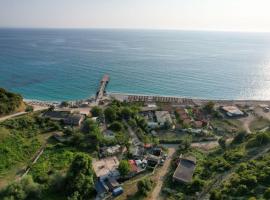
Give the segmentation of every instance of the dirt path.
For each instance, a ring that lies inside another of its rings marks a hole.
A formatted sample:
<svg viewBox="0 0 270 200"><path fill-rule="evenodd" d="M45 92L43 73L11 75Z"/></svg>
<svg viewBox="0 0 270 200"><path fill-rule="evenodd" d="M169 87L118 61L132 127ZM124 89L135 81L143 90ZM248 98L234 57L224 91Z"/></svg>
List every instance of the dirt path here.
<svg viewBox="0 0 270 200"><path fill-rule="evenodd" d="M0 122L11 118L26 114L28 112L19 112L17 113L5 116L0 118Z"/></svg>
<svg viewBox="0 0 270 200"><path fill-rule="evenodd" d="M168 157L164 163L164 165L159 169L157 177L158 180L156 186L153 191L150 199L153 200L161 200L162 198L160 194L163 183L166 175L169 169L171 161L172 161L172 157L176 150L176 147L169 147L168 150Z"/></svg>
<svg viewBox="0 0 270 200"><path fill-rule="evenodd" d="M249 134L251 133L250 126L251 122L255 119L255 116L253 115L249 115L248 117L242 118L238 120L241 121L243 123L243 127L245 131Z"/></svg>
<svg viewBox="0 0 270 200"><path fill-rule="evenodd" d="M21 112L19 112L12 114L6 116L0 117L0 122L5 120L13 118L19 116L26 114L28 113L24 111ZM48 107L34 106L34 112L36 111L40 111L48 109Z"/></svg>

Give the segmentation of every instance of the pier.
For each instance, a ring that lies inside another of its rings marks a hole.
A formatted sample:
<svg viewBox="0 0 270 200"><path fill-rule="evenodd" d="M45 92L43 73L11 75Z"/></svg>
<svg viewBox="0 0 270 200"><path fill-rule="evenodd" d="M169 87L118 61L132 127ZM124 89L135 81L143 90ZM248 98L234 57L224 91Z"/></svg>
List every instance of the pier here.
<svg viewBox="0 0 270 200"><path fill-rule="evenodd" d="M106 92L106 87L109 82L109 75L104 75L100 82L99 88L98 89L96 93L96 103L99 104L99 102L104 96Z"/></svg>

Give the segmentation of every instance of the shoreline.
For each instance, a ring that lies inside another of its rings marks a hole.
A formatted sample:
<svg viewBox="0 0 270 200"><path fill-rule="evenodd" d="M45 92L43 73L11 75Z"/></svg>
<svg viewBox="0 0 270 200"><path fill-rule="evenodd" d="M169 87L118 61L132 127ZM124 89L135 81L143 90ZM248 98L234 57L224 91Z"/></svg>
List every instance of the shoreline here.
<svg viewBox="0 0 270 200"><path fill-rule="evenodd" d="M187 100L192 101L196 104L202 104L211 101L218 104L266 104L270 104L270 100L248 99L211 99L196 97L175 96L167 95L162 95L142 94L122 93L112 92L108 92L110 93L107 93L106 97L113 98L120 100L127 100L131 97L141 97L153 99L158 98L171 98L181 100ZM23 101L31 105L49 106L53 105L57 105L62 104L60 103L64 101L57 100L53 101L48 100L48 101L44 100L32 99L25 99L24 97ZM75 103L80 102L92 101L94 98L93 96L87 99L68 100L67 102ZM176 102L170 102L173 103L178 103ZM147 102L151 102L149 101L144 101Z"/></svg>

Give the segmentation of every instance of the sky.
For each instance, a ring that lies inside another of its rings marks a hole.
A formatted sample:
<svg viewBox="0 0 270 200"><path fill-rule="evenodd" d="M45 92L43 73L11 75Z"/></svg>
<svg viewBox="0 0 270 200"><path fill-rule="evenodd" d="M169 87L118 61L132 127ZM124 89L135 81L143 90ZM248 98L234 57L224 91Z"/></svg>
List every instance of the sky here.
<svg viewBox="0 0 270 200"><path fill-rule="evenodd" d="M123 28L146 29L173 29L198 30L244 31L270 32L270 0L0 0L0 27L44 28Z"/></svg>

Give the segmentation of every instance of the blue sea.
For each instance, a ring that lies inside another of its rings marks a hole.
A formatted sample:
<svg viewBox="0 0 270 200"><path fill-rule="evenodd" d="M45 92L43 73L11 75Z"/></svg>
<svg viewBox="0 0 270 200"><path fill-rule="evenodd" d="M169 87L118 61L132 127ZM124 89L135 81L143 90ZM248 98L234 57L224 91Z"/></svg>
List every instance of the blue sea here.
<svg viewBox="0 0 270 200"><path fill-rule="evenodd" d="M24 98L42 100L55 101L83 99L94 95L100 80L104 74L109 74L111 79L107 89L108 92L163 95L216 99L270 99L270 33L207 32L191 31L153 30L124 30L94 29L0 29L0 86L22 94Z"/></svg>

